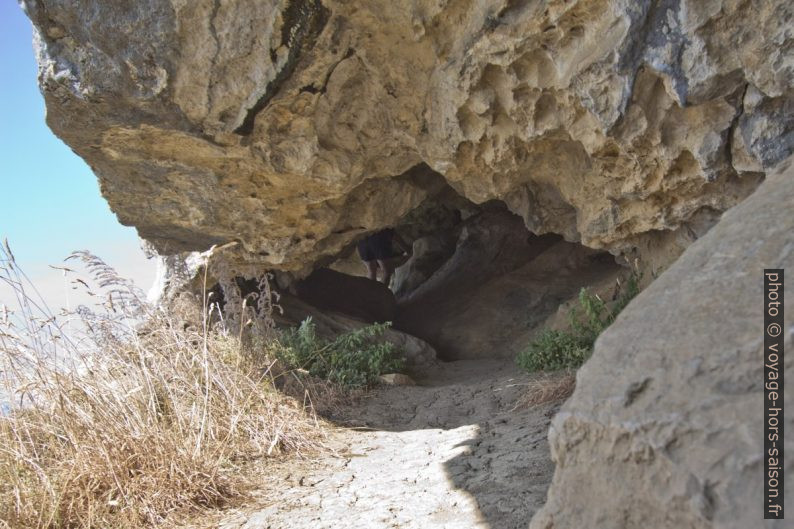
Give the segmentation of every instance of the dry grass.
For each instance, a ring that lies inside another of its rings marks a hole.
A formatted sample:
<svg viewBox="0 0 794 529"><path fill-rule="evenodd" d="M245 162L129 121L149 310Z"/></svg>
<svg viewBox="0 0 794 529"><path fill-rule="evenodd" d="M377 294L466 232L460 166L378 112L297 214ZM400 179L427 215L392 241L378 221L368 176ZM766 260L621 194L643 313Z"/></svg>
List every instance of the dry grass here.
<svg viewBox="0 0 794 529"><path fill-rule="evenodd" d="M141 294L103 263L87 253L79 253L103 293L103 310L80 309L75 313L52 317L6 247L0 253L0 279L12 287L19 303L19 309L0 308L0 393L5 412L0 415L0 527L27 528L111 528L156 526L173 517L222 506L243 496L250 485L244 473L249 462L283 453L309 451L318 447L317 421L297 402L276 391L265 360L240 344L239 333L209 328L210 315L204 314L200 329L191 328L143 302ZM77 318L81 332L63 332L64 318Z"/></svg>
<svg viewBox="0 0 794 529"><path fill-rule="evenodd" d="M574 392L576 381L575 370L563 370L554 372L540 373L530 382L516 404L515 409L533 407L552 402L556 402L567 398Z"/></svg>
<svg viewBox="0 0 794 529"><path fill-rule="evenodd" d="M321 378L312 376L307 372L303 370L284 369L280 371L273 369L280 373L274 376L278 387L281 392L292 397L301 402L307 409L311 409L320 416L328 418L338 417L354 403L369 393L367 388L348 388Z"/></svg>

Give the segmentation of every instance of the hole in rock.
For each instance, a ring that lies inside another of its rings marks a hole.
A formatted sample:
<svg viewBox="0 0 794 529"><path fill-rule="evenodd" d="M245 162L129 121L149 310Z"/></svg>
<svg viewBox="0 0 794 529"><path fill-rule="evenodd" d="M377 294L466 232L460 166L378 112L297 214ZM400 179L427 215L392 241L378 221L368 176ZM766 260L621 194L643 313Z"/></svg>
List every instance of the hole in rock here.
<svg viewBox="0 0 794 529"><path fill-rule="evenodd" d="M276 315L280 324L296 325L309 316L329 335L367 323L391 321L394 330L420 339L430 345L440 360L483 359L512 359L529 344L539 329L566 327L570 307L576 305L579 292L585 287L608 301L617 296L616 279L626 276L628 270L618 265L611 254L568 241L555 234L535 235L527 229L522 218L508 210L503 202L495 200L478 205L462 197L446 183L440 190L401 218L393 227L397 235L412 250L409 256L396 256L390 261L393 271L389 286L367 278L367 268L357 252L356 244L365 234L353 241L326 267L318 268L307 277L279 290L279 304L284 312ZM237 286L244 298L257 291L257 281L237 278ZM223 306L223 294L216 285L212 299ZM394 254L399 253L398 246L393 243Z"/></svg>
<svg viewBox="0 0 794 529"><path fill-rule="evenodd" d="M522 218L509 211L500 200L475 204L458 195L450 186L443 190L406 215L393 227L399 237L412 247L410 258L396 256L389 288L366 278L367 269L352 244L328 268L319 269L297 285L298 298L322 310L340 313L365 321L392 321L395 329L422 339L434 347L442 360L493 358L512 358L529 343L534 333L542 327L567 322L568 307L576 302L579 292L584 286L603 296L612 297L616 278L626 271L610 254L567 241L555 234L535 235L526 228Z"/></svg>

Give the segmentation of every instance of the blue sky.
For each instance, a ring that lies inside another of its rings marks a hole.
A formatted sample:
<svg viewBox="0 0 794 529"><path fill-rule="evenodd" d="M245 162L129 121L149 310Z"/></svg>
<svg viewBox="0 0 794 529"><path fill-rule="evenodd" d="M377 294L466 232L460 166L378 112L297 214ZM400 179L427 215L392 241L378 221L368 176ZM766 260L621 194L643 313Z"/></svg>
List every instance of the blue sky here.
<svg viewBox="0 0 794 529"><path fill-rule="evenodd" d="M1 0L0 5L0 71L4 72L0 102L0 185L0 239L7 237L19 263L35 280L52 307L65 306L63 279L46 265L59 263L73 250L88 249L116 268L121 274L136 281L141 288L148 289L153 281L155 264L145 259L134 228L121 226L100 194L96 178L86 164L52 133L45 123L44 102L36 83L37 70L32 45L32 25L14 0Z"/></svg>

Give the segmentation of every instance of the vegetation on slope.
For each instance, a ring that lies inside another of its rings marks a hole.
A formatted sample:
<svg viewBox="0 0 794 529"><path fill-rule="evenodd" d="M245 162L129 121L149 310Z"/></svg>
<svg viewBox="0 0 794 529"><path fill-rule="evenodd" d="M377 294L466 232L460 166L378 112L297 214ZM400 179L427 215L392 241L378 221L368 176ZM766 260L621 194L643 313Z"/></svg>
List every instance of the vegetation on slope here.
<svg viewBox="0 0 794 529"><path fill-rule="evenodd" d="M527 347L519 353L516 360L519 366L530 372L578 367L586 361L592 352L596 339L607 327L613 323L617 316L639 291L639 276L633 272L624 285L619 285L620 291L613 303L608 304L596 295L583 288L578 295L579 307L573 307L569 313L570 329L566 330L543 329Z"/></svg>
<svg viewBox="0 0 794 529"><path fill-rule="evenodd" d="M314 322L309 316L299 327L285 329L280 334L280 338L274 345L275 356L290 368L307 370L310 375L321 378L348 388L358 388L376 383L380 375L401 370L404 366L404 361L399 355L398 349L390 342L379 339L390 326L389 322L370 325L341 334L332 339L324 339L317 334Z"/></svg>

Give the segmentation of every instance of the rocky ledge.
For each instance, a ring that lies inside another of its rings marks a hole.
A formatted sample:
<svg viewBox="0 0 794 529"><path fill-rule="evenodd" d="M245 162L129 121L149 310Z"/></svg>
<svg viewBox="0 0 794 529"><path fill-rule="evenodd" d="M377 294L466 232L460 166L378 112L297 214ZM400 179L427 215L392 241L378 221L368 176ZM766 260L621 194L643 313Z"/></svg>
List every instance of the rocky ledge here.
<svg viewBox="0 0 794 529"><path fill-rule="evenodd" d="M670 263L707 226L756 187L764 171L787 156L794 148L792 4L785 1L740 2L717 0L591 0L413 1L269 0L258 2L203 0L145 0L134 2L23 0L33 24L49 126L96 171L103 194L122 223L131 225L162 254L208 249L212 244L238 243L229 260L306 273L318 261L338 253L363 234L394 223L447 183L472 202L500 199L536 234L553 232L586 246L642 258L653 269Z"/></svg>

